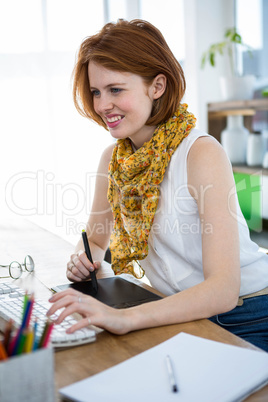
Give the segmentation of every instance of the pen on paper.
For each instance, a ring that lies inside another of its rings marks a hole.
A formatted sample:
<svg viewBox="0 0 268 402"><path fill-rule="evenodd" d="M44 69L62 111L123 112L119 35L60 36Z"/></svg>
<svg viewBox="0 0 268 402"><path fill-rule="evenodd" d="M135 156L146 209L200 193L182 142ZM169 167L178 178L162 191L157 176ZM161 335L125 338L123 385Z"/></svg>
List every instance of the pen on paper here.
<svg viewBox="0 0 268 402"><path fill-rule="evenodd" d="M169 355L166 356L166 361L168 373L169 378L172 392L177 393L179 389L176 381L175 376L174 370L171 359Z"/></svg>

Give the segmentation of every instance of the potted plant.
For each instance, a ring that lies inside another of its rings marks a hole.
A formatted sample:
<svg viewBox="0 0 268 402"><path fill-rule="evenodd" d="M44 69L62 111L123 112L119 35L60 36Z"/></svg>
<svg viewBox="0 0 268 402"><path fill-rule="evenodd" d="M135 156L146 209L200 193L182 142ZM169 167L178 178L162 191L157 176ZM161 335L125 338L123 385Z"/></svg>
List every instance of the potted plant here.
<svg viewBox="0 0 268 402"><path fill-rule="evenodd" d="M238 73L237 60L239 50L247 50L252 55L250 46L246 45L242 40L241 35L237 32L236 28L228 28L225 33L223 41L211 45L206 52L203 53L201 61L201 66L203 69L208 62L214 68L216 65L216 54L223 55L227 53L229 61L229 74L223 77L220 77L220 83L222 94L224 100L242 100L251 99L253 95L255 81L255 77L251 75L244 76Z"/></svg>

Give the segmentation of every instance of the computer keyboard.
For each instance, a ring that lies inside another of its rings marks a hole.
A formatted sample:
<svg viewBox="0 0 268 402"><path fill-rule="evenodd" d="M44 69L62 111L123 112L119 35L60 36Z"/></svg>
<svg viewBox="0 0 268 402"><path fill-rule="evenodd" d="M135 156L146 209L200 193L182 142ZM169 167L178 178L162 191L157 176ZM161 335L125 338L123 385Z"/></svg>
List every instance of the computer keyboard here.
<svg viewBox="0 0 268 402"><path fill-rule="evenodd" d="M15 329L19 327L21 323L22 315L23 303L25 291L14 284L4 283L0 283L0 331L4 331L7 322L11 319L13 320ZM96 334L94 330L90 328L85 328L76 331L72 334L67 334L65 330L78 321L70 315L60 324L54 325L50 340L52 346L56 348L66 348L80 345L92 342L96 340ZM46 313L51 306L51 304L43 300L35 300L32 315L31 323L32 325L36 318L38 322L37 331L37 336L40 337L47 319ZM50 318L54 321L61 311L59 311Z"/></svg>

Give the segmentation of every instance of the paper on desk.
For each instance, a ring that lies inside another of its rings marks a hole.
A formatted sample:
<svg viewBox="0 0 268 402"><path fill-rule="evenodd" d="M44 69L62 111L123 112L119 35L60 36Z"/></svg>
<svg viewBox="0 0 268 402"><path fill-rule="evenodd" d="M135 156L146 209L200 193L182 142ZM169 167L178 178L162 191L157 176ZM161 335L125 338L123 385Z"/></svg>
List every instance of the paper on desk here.
<svg viewBox="0 0 268 402"><path fill-rule="evenodd" d="M184 333L180 333L167 341L120 364L87 379L61 389L60 393L66 397L81 402L100 402L104 401L131 402L151 401L158 402L181 401L216 402L239 401L268 381L268 353L246 349L204 339ZM179 389L179 393L172 393L170 386L165 360L167 353L171 356Z"/></svg>

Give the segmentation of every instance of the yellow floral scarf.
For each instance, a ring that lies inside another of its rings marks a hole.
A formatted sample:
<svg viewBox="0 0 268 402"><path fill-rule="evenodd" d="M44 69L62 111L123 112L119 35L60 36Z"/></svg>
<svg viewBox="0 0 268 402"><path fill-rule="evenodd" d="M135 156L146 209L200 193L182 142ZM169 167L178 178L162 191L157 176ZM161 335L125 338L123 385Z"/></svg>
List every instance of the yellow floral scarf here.
<svg viewBox="0 0 268 402"><path fill-rule="evenodd" d="M151 140L147 142L134 153L130 139L120 139L115 146L109 168L109 180L108 199L113 212L114 226L110 241L110 248L112 256L112 268L116 274L130 273L139 279L145 274L137 261L144 259L148 253L148 238L157 207L160 191L160 184L164 178L164 174L172 155L181 142L195 125L195 116L187 111L188 105L182 103L173 116L165 123L157 127ZM138 263L139 273L135 272L134 262Z"/></svg>

